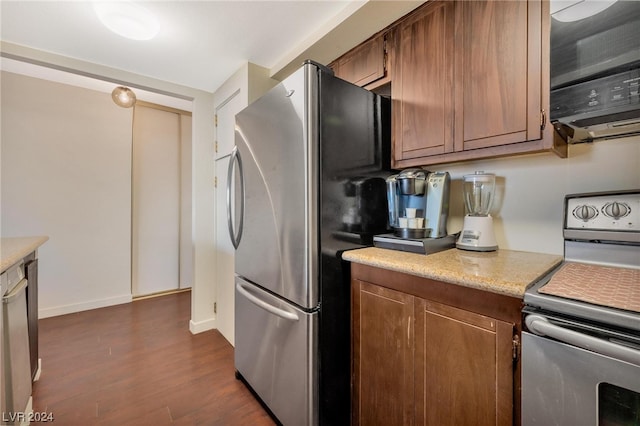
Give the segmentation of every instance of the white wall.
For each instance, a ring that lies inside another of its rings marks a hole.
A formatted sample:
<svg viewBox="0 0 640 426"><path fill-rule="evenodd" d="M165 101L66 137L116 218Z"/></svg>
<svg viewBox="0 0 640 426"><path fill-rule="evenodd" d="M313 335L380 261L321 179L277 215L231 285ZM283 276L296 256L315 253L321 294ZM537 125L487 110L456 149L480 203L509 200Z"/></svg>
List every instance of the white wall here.
<svg viewBox="0 0 640 426"><path fill-rule="evenodd" d="M1 115L2 120L1 201L1 237L45 235L51 239L39 249L39 302L40 316L44 317L130 301L131 152L132 110L116 106L108 94L10 73L2 72Z"/></svg>
<svg viewBox="0 0 640 426"><path fill-rule="evenodd" d="M425 168L432 171L450 171L452 179L450 218L448 224L449 233L458 232L462 227L462 220L465 212L462 195L462 176L478 170L497 174L497 194L493 210L496 237L500 248L558 254L563 254L562 222L564 195L575 193L640 188L640 136L636 136L588 144L570 145L568 158L562 159L552 154L540 154L438 166Z"/></svg>
<svg viewBox="0 0 640 426"><path fill-rule="evenodd" d="M191 101L193 139L191 164L192 176L192 196L193 202L191 214L193 261L193 279L190 330L194 333L207 330L215 327L213 304L215 294L212 262L214 249L213 212L214 199L213 184L213 144L214 134L213 115L213 94L199 90L112 68L1 41L1 51L18 60L38 63L55 69L71 70L75 73L118 84L124 84L134 89L141 88L168 96Z"/></svg>

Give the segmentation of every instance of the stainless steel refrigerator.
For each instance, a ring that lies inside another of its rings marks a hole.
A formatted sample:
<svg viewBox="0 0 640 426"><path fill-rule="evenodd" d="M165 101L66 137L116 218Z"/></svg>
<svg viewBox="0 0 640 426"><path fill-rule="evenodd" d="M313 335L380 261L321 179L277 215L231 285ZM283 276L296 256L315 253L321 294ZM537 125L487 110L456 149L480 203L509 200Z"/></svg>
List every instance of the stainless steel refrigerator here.
<svg viewBox="0 0 640 426"><path fill-rule="evenodd" d="M386 186L384 178L389 175L390 113L389 100L335 77L330 69L307 60L301 68L249 106L236 115L235 148L230 158L227 194L229 233L235 248L235 374L246 383L283 425L348 425L350 420L350 298L349 264L340 258L343 251L371 244L373 235L387 230Z"/></svg>

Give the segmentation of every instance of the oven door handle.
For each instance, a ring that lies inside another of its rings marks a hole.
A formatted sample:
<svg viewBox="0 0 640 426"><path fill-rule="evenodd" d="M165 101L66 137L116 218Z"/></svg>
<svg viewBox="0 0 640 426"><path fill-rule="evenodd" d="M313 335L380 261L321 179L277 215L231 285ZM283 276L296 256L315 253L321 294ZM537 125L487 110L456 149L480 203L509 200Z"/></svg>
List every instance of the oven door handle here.
<svg viewBox="0 0 640 426"><path fill-rule="evenodd" d="M588 335L564 328L560 326L553 324L546 318L535 314L529 315L525 318L525 323L528 329L535 334L541 336L547 336L565 343L569 344L610 357L631 363L640 366L640 351Z"/></svg>

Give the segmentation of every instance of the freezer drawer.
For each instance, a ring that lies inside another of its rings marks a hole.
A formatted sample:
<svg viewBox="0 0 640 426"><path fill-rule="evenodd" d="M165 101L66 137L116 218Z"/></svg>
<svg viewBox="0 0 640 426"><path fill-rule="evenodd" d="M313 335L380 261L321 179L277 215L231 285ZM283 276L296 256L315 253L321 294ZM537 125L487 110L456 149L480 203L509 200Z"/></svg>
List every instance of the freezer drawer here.
<svg viewBox="0 0 640 426"><path fill-rule="evenodd" d="M235 286L235 367L238 372L284 425L312 425L318 423L317 336L318 312L308 313L266 292L260 288L236 276Z"/></svg>

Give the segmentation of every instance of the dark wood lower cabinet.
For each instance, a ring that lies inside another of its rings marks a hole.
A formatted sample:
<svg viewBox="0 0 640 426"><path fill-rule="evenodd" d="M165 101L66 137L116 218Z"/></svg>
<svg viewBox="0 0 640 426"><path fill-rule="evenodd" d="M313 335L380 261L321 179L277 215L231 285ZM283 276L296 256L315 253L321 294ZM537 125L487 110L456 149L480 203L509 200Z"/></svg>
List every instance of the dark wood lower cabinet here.
<svg viewBox="0 0 640 426"><path fill-rule="evenodd" d="M511 297L357 264L352 264L352 425L444 425L505 426L519 423L519 369L517 344L521 327L520 313L521 300Z"/></svg>
<svg viewBox="0 0 640 426"><path fill-rule="evenodd" d="M386 426L391 425L413 425L414 389L413 339L411 330L414 313L414 297L406 294L363 282L355 281L353 299L353 358L354 362L353 379L354 404L352 406L353 424Z"/></svg>
<svg viewBox="0 0 640 426"><path fill-rule="evenodd" d="M512 341L514 328L512 324L445 305L417 298L416 328L415 371L416 403L415 407L416 425L512 425L513 401Z"/></svg>

